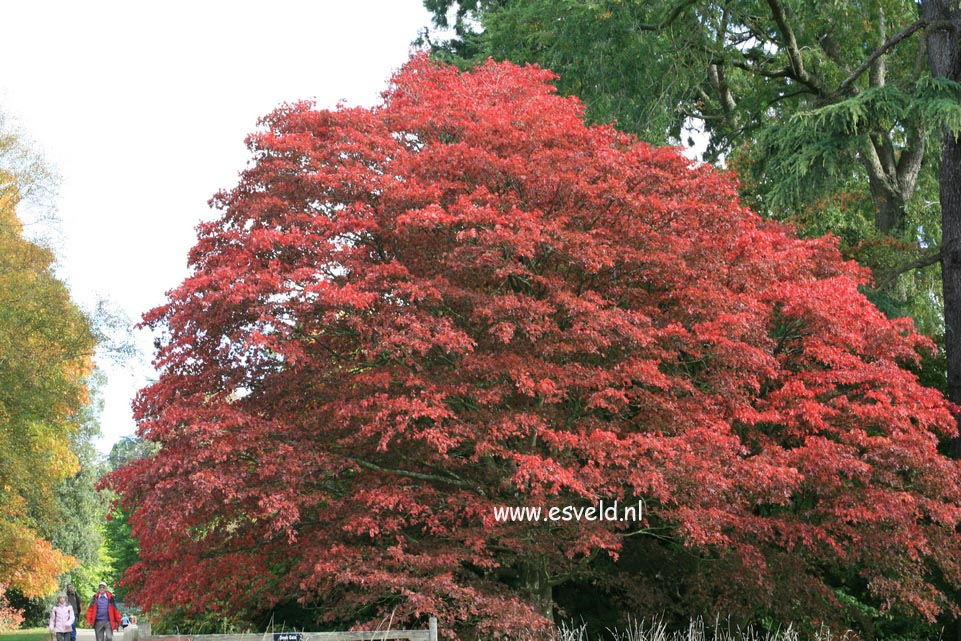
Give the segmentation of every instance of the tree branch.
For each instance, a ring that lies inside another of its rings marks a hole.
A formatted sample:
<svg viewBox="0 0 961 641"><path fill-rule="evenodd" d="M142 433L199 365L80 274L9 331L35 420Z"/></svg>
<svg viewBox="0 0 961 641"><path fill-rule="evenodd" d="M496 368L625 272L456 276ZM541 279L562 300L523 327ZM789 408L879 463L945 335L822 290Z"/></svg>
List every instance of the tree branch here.
<svg viewBox="0 0 961 641"><path fill-rule="evenodd" d="M851 70L847 65L840 53L839 46L831 34L823 34L818 39L818 43L821 49L828 57L831 60L846 72L850 74Z"/></svg>
<svg viewBox="0 0 961 641"><path fill-rule="evenodd" d="M928 25L927 21L922 19L915 22L910 25L897 34L892 36L886 40L873 52L844 80L840 83L834 93L839 95L845 93L858 78L866 71L870 69L874 62L902 41Z"/></svg>
<svg viewBox="0 0 961 641"><path fill-rule="evenodd" d="M884 289L892 285L898 276L907 272L926 268L941 261L942 255L941 246L934 248L918 258L898 266L883 270L876 279L876 289Z"/></svg>
<svg viewBox="0 0 961 641"><path fill-rule="evenodd" d="M384 468L368 461L351 457L345 457L346 460L364 469L384 473L407 477L420 480L437 482L475 490L482 495L485 494L483 489L455 475L446 476L417 472L408 470Z"/></svg>
<svg viewBox="0 0 961 641"><path fill-rule="evenodd" d="M886 83L886 66L884 57L878 56L872 64L869 73L869 85L872 87L883 87ZM879 35L885 42L887 38L887 30L885 17L883 9L879 4L878 9L878 21Z"/></svg>
<svg viewBox="0 0 961 641"><path fill-rule="evenodd" d="M799 46L792 28L788 23L786 14L783 6L779 0L767 0L774 19L784 38L785 47L790 63L791 76L800 82L810 87L820 94L824 92L815 79L805 69Z"/></svg>
<svg viewBox="0 0 961 641"><path fill-rule="evenodd" d="M762 68L746 62L742 62L738 60L732 60L727 63L732 66L762 77L771 78L795 78L794 72L789 66L775 71L762 69ZM721 64L715 63L718 67Z"/></svg>
<svg viewBox="0 0 961 641"><path fill-rule="evenodd" d="M925 151L925 130L918 124L909 128L908 134L907 145L901 152L897 165L896 176L906 202L910 199L915 190Z"/></svg>
<svg viewBox="0 0 961 641"><path fill-rule="evenodd" d="M674 7L668 15L660 23L642 23L634 26L636 29L642 31L660 31L673 23L687 7L696 4L697 0L684 0Z"/></svg>
<svg viewBox="0 0 961 641"><path fill-rule="evenodd" d="M894 186L891 181L891 176L886 172L885 167L874 140L869 137L866 137L861 156L861 160L868 174L869 179L885 185L888 191L894 191Z"/></svg>
<svg viewBox="0 0 961 641"><path fill-rule="evenodd" d="M715 91L719 97L724 114L729 120L736 109L737 105L728 85L722 65L709 64L708 69L709 80ZM725 9L722 16L722 21L717 33L716 42L719 48L723 48L724 40L727 36L728 18L727 10Z"/></svg>

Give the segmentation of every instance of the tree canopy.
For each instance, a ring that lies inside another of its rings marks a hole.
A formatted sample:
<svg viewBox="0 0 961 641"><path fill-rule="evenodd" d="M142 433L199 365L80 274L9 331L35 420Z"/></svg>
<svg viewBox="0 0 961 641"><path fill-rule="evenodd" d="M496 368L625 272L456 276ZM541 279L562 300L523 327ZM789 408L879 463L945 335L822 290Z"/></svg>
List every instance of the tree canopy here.
<svg viewBox="0 0 961 641"><path fill-rule="evenodd" d="M699 127L707 140L706 160L724 160L739 173L744 201L762 214L795 223L803 235L834 233L842 239L844 250L875 271L873 300L892 315L912 315L930 336L943 334L938 270L916 271L938 263L941 223L938 201L938 154L943 130L961 133L961 85L927 69L928 39L942 30L947 9L938 17L930 8L939 3L890 0L811 2L804 0L633 1L629 0L424 0L438 24L454 28L454 38L434 43L436 56L468 66L488 58L537 63L560 74L559 90L585 99L590 121L610 122L651 142L678 144L688 135L684 127Z"/></svg>
<svg viewBox="0 0 961 641"><path fill-rule="evenodd" d="M0 583L33 597L48 594L56 588L58 576L77 562L51 545L50 536L59 527L57 486L78 471L78 460L72 448L80 426L76 419L88 398L87 378L91 372L95 340L88 317L71 300L66 286L53 274L51 251L25 239L15 210L20 196L15 176L0 169L0 491Z"/></svg>
<svg viewBox="0 0 961 641"><path fill-rule="evenodd" d="M327 621L412 620L434 614L462 633L500 634L546 621L561 589L574 582L617 592L619 566L631 554L683 553L704 563L669 586L654 574L633 573L634 592L670 601L682 589L690 603L816 618L838 608L831 582L845 571L865 584L876 605L893 605L929 618L952 606L942 587L960 585L961 469L937 450L955 426L949 404L907 369L930 344L905 320L889 320L858 292L869 276L827 239L800 239L740 205L732 177L603 125L586 126L582 102L556 95L550 71L490 61L466 73L417 55L395 76L378 107L317 110L307 103L289 104L268 115L248 141L253 160L235 188L214 197L221 217L203 225L189 259L193 273L144 322L161 333L155 363L161 375L137 397L138 433L161 448L113 474L143 558L126 576L140 605L255 616L266 607L297 600ZM646 503L642 522L497 522L495 507L584 505L600 500Z"/></svg>
<svg viewBox="0 0 961 641"><path fill-rule="evenodd" d="M841 0L819 4L800 0L724 1L657 0L650 2L611 0L600 1L424 0L439 25L454 26L455 38L435 45L436 54L469 66L487 58L536 63L559 73L561 92L585 99L591 122L610 122L653 143L681 142L685 125L702 125L708 138L707 159L744 155L760 165L755 176L764 182L754 186L764 197L762 212L780 212L824 200L825 193L842 192L854 175L866 182L864 193L877 209L873 223L883 234L904 233L929 135L939 136L941 126L961 131L961 107L957 106L958 87L932 80L924 60L923 35L936 21L920 15L918 3L895 0Z"/></svg>

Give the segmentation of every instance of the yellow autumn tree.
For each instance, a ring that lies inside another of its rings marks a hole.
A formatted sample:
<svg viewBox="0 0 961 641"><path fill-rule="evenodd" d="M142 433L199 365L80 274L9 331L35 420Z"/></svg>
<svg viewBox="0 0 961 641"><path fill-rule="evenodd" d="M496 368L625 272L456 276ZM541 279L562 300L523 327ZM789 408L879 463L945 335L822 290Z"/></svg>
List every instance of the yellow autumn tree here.
<svg viewBox="0 0 961 641"><path fill-rule="evenodd" d="M71 436L77 428L76 416L88 399L87 381L91 372L96 341L89 319L71 299L67 287L53 274L53 252L26 239L16 210L21 197L16 173L0 168L0 585L16 589L28 596L40 596L56 589L57 576L76 565L76 560L56 549L43 535L51 530L57 516L54 495L56 485L78 471L77 459L71 450Z"/></svg>

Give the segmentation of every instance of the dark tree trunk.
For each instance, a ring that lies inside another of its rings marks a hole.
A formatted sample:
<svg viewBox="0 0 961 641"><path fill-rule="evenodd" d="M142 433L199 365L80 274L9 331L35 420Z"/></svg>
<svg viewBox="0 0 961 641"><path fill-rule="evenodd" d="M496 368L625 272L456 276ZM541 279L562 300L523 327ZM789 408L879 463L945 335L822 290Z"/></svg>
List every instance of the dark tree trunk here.
<svg viewBox="0 0 961 641"><path fill-rule="evenodd" d="M942 221L942 272L945 326L945 347L947 362L948 394L950 400L961 406L961 141L950 132L944 132L939 180ZM928 58L932 76L961 82L961 0L922 0L923 17L928 23L926 31ZM952 457L961 460L961 430L952 441ZM961 641L961 621L957 621L955 638Z"/></svg>
<svg viewBox="0 0 961 641"><path fill-rule="evenodd" d="M945 334L945 347L947 360L948 396L953 403L961 404L961 145L953 135L948 134L944 138L941 158L940 181L940 200L942 211L942 275L944 294ZM952 448L953 458L961 459L961 437L955 437Z"/></svg>
<svg viewBox="0 0 961 641"><path fill-rule="evenodd" d="M546 559L542 557L535 557L522 564L520 571L522 587L546 618L553 621L553 590L548 572Z"/></svg>
<svg viewBox="0 0 961 641"><path fill-rule="evenodd" d="M940 172L940 201L942 216L942 265L945 311L945 343L948 366L948 392L950 400L961 405L961 144L955 135L947 131L943 137ZM923 16L927 23L927 49L930 68L933 76L961 82L961 0L924 0L922 7ZM956 458L961 458L961 438L956 437L953 449Z"/></svg>
<svg viewBox="0 0 961 641"><path fill-rule="evenodd" d="M877 231L886 236L895 236L899 238L903 236L906 222L906 210L904 198L897 190L885 185L881 185L882 180L869 176L870 187L872 196L876 209L875 227Z"/></svg>

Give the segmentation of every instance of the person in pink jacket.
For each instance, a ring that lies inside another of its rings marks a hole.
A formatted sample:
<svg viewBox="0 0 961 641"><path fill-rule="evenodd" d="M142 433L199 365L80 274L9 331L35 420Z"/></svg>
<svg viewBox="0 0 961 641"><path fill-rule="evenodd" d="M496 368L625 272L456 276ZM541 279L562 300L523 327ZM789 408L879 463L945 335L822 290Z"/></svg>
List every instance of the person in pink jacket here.
<svg viewBox="0 0 961 641"><path fill-rule="evenodd" d="M59 593L57 603L52 609L49 622L49 630L56 633L57 637L57 641L69 641L72 633L72 626L75 620L75 614L71 605L67 603L67 598L65 594Z"/></svg>

